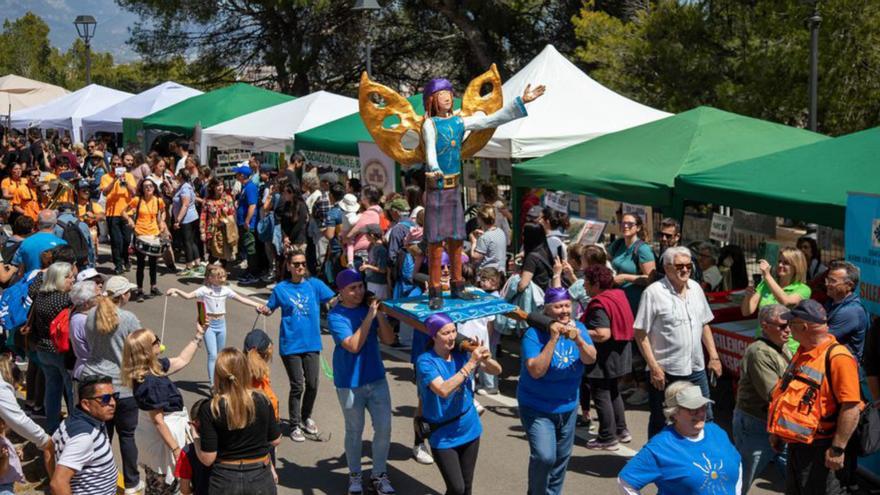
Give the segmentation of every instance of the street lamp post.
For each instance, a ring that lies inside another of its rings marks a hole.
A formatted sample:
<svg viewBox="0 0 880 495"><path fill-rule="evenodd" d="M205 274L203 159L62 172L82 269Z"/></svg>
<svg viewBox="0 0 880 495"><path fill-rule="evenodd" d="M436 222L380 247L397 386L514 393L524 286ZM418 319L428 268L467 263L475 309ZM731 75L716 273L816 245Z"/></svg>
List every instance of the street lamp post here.
<svg viewBox="0 0 880 495"><path fill-rule="evenodd" d="M819 13L819 0L812 0L813 11L808 21L811 36L810 59L810 85L809 89L810 93L809 130L816 132L817 130L818 82L818 56L819 28L822 19Z"/></svg>
<svg viewBox="0 0 880 495"><path fill-rule="evenodd" d="M372 13L381 9L380 5L378 4L377 0L356 0L352 10L357 11L365 11L367 15L367 27L366 52L366 71L368 75L372 76L371 67L371 37L372 17Z"/></svg>
<svg viewBox="0 0 880 495"><path fill-rule="evenodd" d="M90 15L78 15L74 22L79 37L84 41L86 50L86 85L91 84L91 65L90 40L94 37L96 29L96 21L94 17Z"/></svg>

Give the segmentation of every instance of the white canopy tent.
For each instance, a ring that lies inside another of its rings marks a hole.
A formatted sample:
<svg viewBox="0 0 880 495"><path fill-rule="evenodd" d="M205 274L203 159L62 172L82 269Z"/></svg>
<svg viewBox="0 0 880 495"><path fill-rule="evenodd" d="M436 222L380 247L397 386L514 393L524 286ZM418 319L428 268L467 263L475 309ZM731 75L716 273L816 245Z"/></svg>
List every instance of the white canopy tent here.
<svg viewBox="0 0 880 495"><path fill-rule="evenodd" d="M82 131L84 136L89 136L97 132L106 132L123 133L123 118L138 119L189 98L203 93L201 91L173 82L168 81L156 86L86 117L82 118Z"/></svg>
<svg viewBox="0 0 880 495"><path fill-rule="evenodd" d="M70 92L59 86L49 84L15 75L10 74L0 78L0 113L7 115L10 110L14 112L38 105L45 104Z"/></svg>
<svg viewBox="0 0 880 495"><path fill-rule="evenodd" d="M83 117L104 109L133 96L131 93L123 92L95 84L91 84L77 91L61 97L45 104L25 109L12 114L11 127L18 129L26 129L35 127L45 129L57 129L69 131L74 141L82 141L81 127Z"/></svg>
<svg viewBox="0 0 880 495"><path fill-rule="evenodd" d="M207 150L210 146L226 149L248 149L257 152L291 152L294 134L301 132L351 114L358 111L358 100L324 91L317 91L306 96L287 102L241 116L205 129L201 132L200 156L207 156Z"/></svg>
<svg viewBox="0 0 880 495"><path fill-rule="evenodd" d="M629 128L666 117L671 114L640 104L612 91L593 80L563 56L552 45L548 45L532 61L503 84L503 94L505 103L522 94L527 84L537 85L542 84L547 87L546 93L527 107L529 116L498 127L491 141L475 156L489 158L521 159L538 157L605 134Z"/></svg>

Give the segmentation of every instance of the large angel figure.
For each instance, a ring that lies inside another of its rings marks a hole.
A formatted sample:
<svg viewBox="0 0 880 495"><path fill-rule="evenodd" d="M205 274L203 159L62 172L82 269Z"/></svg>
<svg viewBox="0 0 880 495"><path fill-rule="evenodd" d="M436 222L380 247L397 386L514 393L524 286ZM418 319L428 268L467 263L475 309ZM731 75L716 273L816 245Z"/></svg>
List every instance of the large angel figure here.
<svg viewBox="0 0 880 495"><path fill-rule="evenodd" d="M441 260L445 245L450 263L450 291L453 298L467 298L462 271L462 246L466 235L461 186L462 178L461 160L472 155L488 142L496 127L527 115L525 105L541 96L545 90L544 86L526 87L523 94L502 107L501 84L494 64L489 71L471 82L466 90L461 112L453 112L454 96L452 83L445 79L433 79L424 86L422 98L425 114L423 119L418 118L407 101L388 88L370 81L366 74L362 77L360 92L361 116L380 149L403 165L424 161L426 167L424 236L428 244L429 280L429 307L436 310L443 306L441 283ZM386 126L386 118L393 115L400 119L400 124L390 127ZM418 133L418 146L406 146L407 136L412 141L414 131ZM485 83L491 85L489 93L481 97L480 90ZM375 95L385 100L380 104L375 103Z"/></svg>

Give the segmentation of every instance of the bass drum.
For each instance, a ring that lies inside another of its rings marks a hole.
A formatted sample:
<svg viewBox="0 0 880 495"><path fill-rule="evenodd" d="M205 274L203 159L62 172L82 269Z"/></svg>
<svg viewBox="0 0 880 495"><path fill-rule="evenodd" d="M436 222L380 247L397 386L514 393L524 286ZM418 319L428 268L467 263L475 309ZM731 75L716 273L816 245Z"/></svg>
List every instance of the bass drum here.
<svg viewBox="0 0 880 495"><path fill-rule="evenodd" d="M135 240L135 249L139 252L147 256L158 257L162 255L165 245L158 236L150 236L144 235L142 236L137 236Z"/></svg>

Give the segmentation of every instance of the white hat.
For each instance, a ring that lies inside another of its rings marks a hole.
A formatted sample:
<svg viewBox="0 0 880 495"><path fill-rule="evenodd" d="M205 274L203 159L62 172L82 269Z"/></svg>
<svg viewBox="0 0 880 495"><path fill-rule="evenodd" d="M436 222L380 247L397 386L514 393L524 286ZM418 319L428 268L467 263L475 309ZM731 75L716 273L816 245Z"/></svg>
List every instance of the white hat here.
<svg viewBox="0 0 880 495"><path fill-rule="evenodd" d="M352 194L345 194L343 198L339 203L340 207L344 212L349 213L356 213L360 209L360 205L356 196Z"/></svg>
<svg viewBox="0 0 880 495"><path fill-rule="evenodd" d="M94 278L101 278L102 282L104 277L93 268L87 268L87 269L80 271L77 276L76 279L77 282L81 282L93 279Z"/></svg>
<svg viewBox="0 0 880 495"><path fill-rule="evenodd" d="M104 286L104 290L107 295L111 297L116 297L138 288L135 284L131 283L128 279L122 276L111 276L106 282Z"/></svg>
<svg viewBox="0 0 880 495"><path fill-rule="evenodd" d="M700 387L696 385L690 384L680 390L673 396L666 399L666 407L681 407L692 410L701 408L707 404L714 404L714 401L703 396Z"/></svg>

